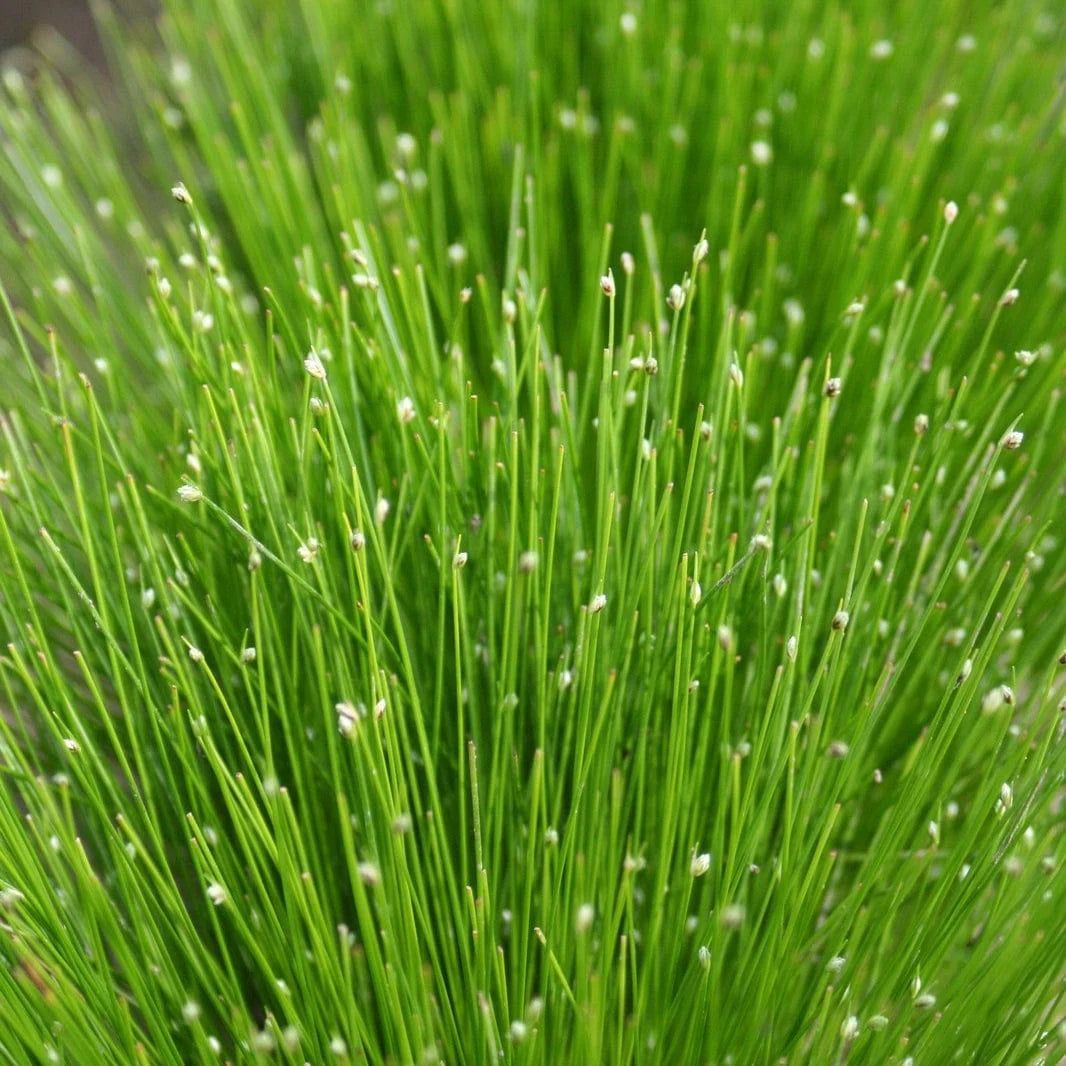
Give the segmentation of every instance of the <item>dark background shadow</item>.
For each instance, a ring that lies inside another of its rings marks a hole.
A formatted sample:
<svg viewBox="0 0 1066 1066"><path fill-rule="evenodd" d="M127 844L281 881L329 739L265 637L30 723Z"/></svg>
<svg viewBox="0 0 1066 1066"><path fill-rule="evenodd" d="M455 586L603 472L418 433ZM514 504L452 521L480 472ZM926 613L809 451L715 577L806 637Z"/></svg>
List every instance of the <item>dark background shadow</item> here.
<svg viewBox="0 0 1066 1066"><path fill-rule="evenodd" d="M104 61L101 46L94 27L87 0L0 0L0 52L17 45L29 43L34 33L46 27L53 29L70 42L78 52L98 66Z"/></svg>

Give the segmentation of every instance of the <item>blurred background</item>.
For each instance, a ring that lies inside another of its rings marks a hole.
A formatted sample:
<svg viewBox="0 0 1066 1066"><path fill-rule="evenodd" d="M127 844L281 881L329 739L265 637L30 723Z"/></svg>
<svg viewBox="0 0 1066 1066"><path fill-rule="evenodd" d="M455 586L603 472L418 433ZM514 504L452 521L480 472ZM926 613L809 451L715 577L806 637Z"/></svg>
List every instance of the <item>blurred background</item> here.
<svg viewBox="0 0 1066 1066"><path fill-rule="evenodd" d="M102 53L89 10L88 0L0 0L0 52L17 45L28 43L34 32L48 27L59 33L87 58L98 64L102 62Z"/></svg>

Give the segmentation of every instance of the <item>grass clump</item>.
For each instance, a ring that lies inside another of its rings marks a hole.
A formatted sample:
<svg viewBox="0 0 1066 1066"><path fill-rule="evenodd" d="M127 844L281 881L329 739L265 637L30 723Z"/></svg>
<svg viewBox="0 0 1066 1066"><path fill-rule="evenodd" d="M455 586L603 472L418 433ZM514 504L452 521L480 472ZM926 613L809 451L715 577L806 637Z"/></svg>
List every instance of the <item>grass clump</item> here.
<svg viewBox="0 0 1066 1066"><path fill-rule="evenodd" d="M1051 1064L1063 1054L1063 515L1066 235L1061 13L1027 3L746 3L726 16L713 4L348 4L333 0L164 0L158 22L128 23L99 11L115 83L9 56L0 103L2 421L0 425L0 1058L7 1063L757 1063Z"/></svg>

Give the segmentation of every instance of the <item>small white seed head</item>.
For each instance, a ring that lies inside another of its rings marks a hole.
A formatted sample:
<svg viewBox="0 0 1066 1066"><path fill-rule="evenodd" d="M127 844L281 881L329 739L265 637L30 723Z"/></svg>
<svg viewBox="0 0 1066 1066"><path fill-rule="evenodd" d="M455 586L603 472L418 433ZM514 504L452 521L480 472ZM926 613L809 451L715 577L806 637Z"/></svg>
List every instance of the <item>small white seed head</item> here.
<svg viewBox="0 0 1066 1066"><path fill-rule="evenodd" d="M325 380L327 375L326 369L318 354L312 350L303 361L305 371L312 377L318 380Z"/></svg>
<svg viewBox="0 0 1066 1066"><path fill-rule="evenodd" d="M722 910L720 916L720 923L725 930L735 930L740 928L744 921L745 917L745 909L741 904L733 903L725 906Z"/></svg>
<svg viewBox="0 0 1066 1066"><path fill-rule="evenodd" d="M381 884L382 878L380 868L374 863L370 861L362 861L358 863L358 872L361 880L366 887L375 887Z"/></svg>
<svg viewBox="0 0 1066 1066"><path fill-rule="evenodd" d="M587 902L580 905L577 909L575 917L575 930L579 936L586 933L592 925L595 919L595 910L592 904Z"/></svg>
<svg viewBox="0 0 1066 1066"><path fill-rule="evenodd" d="M766 167L773 161L773 149L770 143L764 140L756 140L751 144L750 149L751 159L755 166L760 167Z"/></svg>

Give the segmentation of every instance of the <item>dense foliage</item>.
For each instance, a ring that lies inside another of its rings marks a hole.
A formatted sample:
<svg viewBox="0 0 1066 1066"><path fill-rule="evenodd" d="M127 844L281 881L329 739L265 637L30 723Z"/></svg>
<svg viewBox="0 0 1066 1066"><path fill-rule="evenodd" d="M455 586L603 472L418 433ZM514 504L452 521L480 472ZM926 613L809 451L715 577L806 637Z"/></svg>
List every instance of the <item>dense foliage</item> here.
<svg viewBox="0 0 1066 1066"><path fill-rule="evenodd" d="M1066 1054L1063 698L1066 688L1063 540L1066 340L1066 20L1053 4L986 0L472 3L444 0L164 0L157 22L98 13L112 61L104 82L55 49L4 58L0 104L0 1062L106 1066L130 1063L776 1063L1053 1064Z"/></svg>

